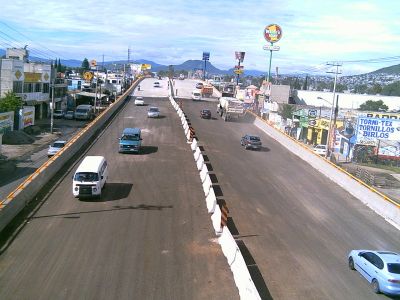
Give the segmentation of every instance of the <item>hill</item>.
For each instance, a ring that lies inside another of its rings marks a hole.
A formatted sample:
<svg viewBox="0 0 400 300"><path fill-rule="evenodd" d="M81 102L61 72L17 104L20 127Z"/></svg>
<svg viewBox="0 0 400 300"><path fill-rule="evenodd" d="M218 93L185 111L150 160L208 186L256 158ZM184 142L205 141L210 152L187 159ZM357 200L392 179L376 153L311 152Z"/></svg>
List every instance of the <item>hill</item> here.
<svg viewBox="0 0 400 300"><path fill-rule="evenodd" d="M400 74L400 64L396 65L395 65L379 69L375 71L368 73L371 74L391 74L389 75L396 74Z"/></svg>

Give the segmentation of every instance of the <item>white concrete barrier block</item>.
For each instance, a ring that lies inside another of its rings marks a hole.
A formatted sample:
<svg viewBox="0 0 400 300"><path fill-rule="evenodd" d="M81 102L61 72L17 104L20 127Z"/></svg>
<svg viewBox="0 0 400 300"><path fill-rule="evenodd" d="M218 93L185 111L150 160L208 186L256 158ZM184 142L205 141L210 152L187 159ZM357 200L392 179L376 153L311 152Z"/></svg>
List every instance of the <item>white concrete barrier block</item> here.
<svg viewBox="0 0 400 300"><path fill-rule="evenodd" d="M206 181L206 176L208 175L208 171L205 164L204 164L200 172L200 178L202 183L204 183L205 179Z"/></svg>
<svg viewBox="0 0 400 300"><path fill-rule="evenodd" d="M194 138L192 142L191 147L192 151L195 151L197 147L198 143L196 138Z"/></svg>
<svg viewBox="0 0 400 300"><path fill-rule="evenodd" d="M204 159L202 155L200 153L199 159L198 159L196 164L199 171L200 171L204 164Z"/></svg>
<svg viewBox="0 0 400 300"><path fill-rule="evenodd" d="M217 236L218 235L222 233L221 222L221 211L219 207L220 206L216 206L214 212L211 216L211 218L214 230ZM222 249L222 244L221 247Z"/></svg>
<svg viewBox="0 0 400 300"><path fill-rule="evenodd" d="M197 159L198 160L201 153L200 149L197 147L195 152L194 153L194 158L197 163Z"/></svg>
<svg viewBox="0 0 400 300"><path fill-rule="evenodd" d="M217 204L217 201L213 187L211 187L208 194L206 198L206 201L208 213L214 213L215 208Z"/></svg>
<svg viewBox="0 0 400 300"><path fill-rule="evenodd" d="M188 130L186 134L186 137L187 141L190 141L190 131Z"/></svg>
<svg viewBox="0 0 400 300"><path fill-rule="evenodd" d="M207 173L206 178L202 185L203 186L203 190L205 194L205 197L207 197L209 193L210 189L212 185L212 183L208 174Z"/></svg>
<svg viewBox="0 0 400 300"><path fill-rule="evenodd" d="M187 122L186 121L182 124L183 126L183 128L185 131L189 129L189 126Z"/></svg>

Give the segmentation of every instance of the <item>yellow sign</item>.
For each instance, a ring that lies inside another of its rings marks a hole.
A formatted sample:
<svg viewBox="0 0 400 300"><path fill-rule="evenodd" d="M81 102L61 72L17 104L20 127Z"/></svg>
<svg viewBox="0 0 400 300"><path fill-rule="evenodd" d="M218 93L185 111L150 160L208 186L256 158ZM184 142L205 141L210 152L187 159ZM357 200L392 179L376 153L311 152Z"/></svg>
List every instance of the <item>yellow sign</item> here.
<svg viewBox="0 0 400 300"><path fill-rule="evenodd" d="M41 73L34 73L28 72L24 72L24 77L25 77L24 81L28 83L42 82L41 81Z"/></svg>
<svg viewBox="0 0 400 300"><path fill-rule="evenodd" d="M93 73L91 72L85 72L83 75L83 76L86 81L91 81L93 77Z"/></svg>
<svg viewBox="0 0 400 300"><path fill-rule="evenodd" d="M243 72L243 70L241 69L235 69L234 72L236 74L242 74Z"/></svg>
<svg viewBox="0 0 400 300"><path fill-rule="evenodd" d="M141 66L141 70L147 70L151 69L151 64L142 64Z"/></svg>

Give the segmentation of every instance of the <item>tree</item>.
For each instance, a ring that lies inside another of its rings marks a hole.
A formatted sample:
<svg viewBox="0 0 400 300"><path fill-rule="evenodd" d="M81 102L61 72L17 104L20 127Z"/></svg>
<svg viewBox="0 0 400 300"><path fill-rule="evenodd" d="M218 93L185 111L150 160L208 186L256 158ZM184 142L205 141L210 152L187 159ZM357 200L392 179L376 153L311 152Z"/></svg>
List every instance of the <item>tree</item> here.
<svg viewBox="0 0 400 300"><path fill-rule="evenodd" d="M398 81L387 85L382 88L382 95L393 96L400 96L400 81Z"/></svg>
<svg viewBox="0 0 400 300"><path fill-rule="evenodd" d="M57 67L56 68L57 72L62 72L62 68L63 68L60 61L60 57L58 60Z"/></svg>
<svg viewBox="0 0 400 300"><path fill-rule="evenodd" d="M303 88L301 89L306 90L308 89L308 77L307 75L303 84Z"/></svg>
<svg viewBox="0 0 400 300"><path fill-rule="evenodd" d="M18 96L13 92L10 91L6 93L4 98L0 99L0 112L7 112L14 111L14 112L21 108L23 104L23 102L20 97L16 97Z"/></svg>
<svg viewBox="0 0 400 300"><path fill-rule="evenodd" d="M360 105L359 110L364 111L386 111L388 108L388 106L384 104L385 103L381 100L375 101L371 100L367 100L366 102Z"/></svg>
<svg viewBox="0 0 400 300"><path fill-rule="evenodd" d="M379 84L374 84L372 87L367 90L367 93L370 94L374 95L379 94L383 93L382 92L382 86Z"/></svg>
<svg viewBox="0 0 400 300"><path fill-rule="evenodd" d="M295 106L293 105L287 104L283 104L282 110L281 113L282 118L287 119L291 119L292 117L292 115L295 109Z"/></svg>
<svg viewBox="0 0 400 300"><path fill-rule="evenodd" d="M82 63L81 68L85 71L90 69L89 62L87 58L85 58Z"/></svg>

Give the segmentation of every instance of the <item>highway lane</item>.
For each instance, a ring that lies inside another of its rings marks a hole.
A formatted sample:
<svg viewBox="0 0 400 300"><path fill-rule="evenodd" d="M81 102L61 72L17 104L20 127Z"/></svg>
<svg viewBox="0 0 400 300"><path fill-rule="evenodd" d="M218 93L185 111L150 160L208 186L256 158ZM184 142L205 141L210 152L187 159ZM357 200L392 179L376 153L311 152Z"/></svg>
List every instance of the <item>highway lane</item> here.
<svg viewBox="0 0 400 300"><path fill-rule="evenodd" d="M276 142L252 124L249 118L242 122L223 122L215 112L217 103L203 102L195 102L188 100L183 103L184 110L190 120L211 164L237 230L238 238L243 240L253 257L263 277L269 292L274 299L388 299L384 296L373 294L365 280L347 267L347 254L352 249L381 249L400 252L400 232L359 201ZM246 151L240 145L240 137L246 133L261 135L264 147L261 151ZM214 120L200 120L199 113L201 108L211 108Z"/></svg>
<svg viewBox="0 0 400 300"><path fill-rule="evenodd" d="M151 79L142 82L141 87L149 91L150 96L145 98L147 103L159 106L162 114L161 119L148 119L145 113L149 106L135 107L131 101L88 151L86 155L105 155L109 164L109 181L100 201L80 201L72 197L72 174L78 165L74 165L54 189L50 191L47 199L0 258L0 299L238 299L238 292L228 265L215 238L206 209L199 178L189 146L185 142L184 135L178 117L168 101L160 98L152 98ZM142 127L144 151L140 155L117 154L118 138L123 128L129 126Z"/></svg>

